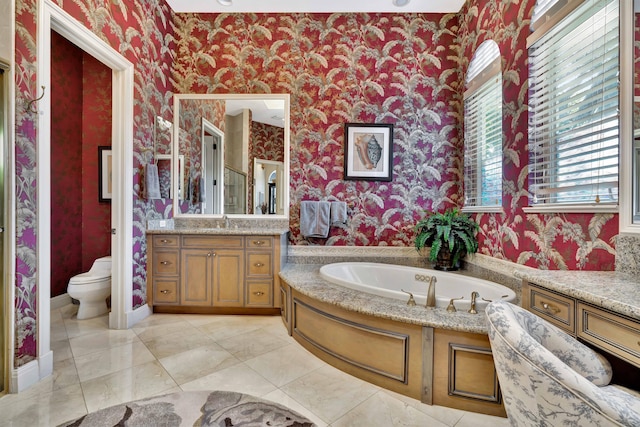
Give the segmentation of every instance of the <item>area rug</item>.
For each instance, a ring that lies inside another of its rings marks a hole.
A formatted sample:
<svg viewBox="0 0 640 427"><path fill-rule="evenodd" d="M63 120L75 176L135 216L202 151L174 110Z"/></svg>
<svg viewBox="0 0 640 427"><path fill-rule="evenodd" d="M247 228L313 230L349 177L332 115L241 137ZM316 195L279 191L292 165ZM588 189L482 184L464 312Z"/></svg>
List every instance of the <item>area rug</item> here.
<svg viewBox="0 0 640 427"><path fill-rule="evenodd" d="M139 427L167 427L182 426L205 427L209 426L222 427L263 427L310 427L315 425L306 418L284 406L252 396L235 392L219 391L196 391L192 392L179 392L113 406L86 415L76 420L61 424L59 427L81 426L102 427L124 426Z"/></svg>

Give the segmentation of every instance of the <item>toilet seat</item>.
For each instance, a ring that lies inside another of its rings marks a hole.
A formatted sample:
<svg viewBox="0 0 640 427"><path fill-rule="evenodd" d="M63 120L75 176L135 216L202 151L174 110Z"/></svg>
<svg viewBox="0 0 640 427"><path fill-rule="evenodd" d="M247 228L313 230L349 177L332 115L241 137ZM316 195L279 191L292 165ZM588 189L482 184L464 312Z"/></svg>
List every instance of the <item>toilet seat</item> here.
<svg viewBox="0 0 640 427"><path fill-rule="evenodd" d="M98 282L102 282L106 280L111 278L111 274L107 273L97 274L95 273L85 272L72 277L69 281L69 285L83 285L92 284Z"/></svg>

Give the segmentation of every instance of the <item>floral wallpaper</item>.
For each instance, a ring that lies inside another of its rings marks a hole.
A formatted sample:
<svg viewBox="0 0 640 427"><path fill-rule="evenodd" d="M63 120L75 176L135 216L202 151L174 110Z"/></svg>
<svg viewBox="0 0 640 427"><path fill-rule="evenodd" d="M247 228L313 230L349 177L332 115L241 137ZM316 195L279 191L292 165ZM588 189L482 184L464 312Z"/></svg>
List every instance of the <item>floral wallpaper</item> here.
<svg viewBox="0 0 640 427"><path fill-rule="evenodd" d="M504 112L504 214L477 214L481 227L481 253L540 268L613 269L618 226L617 215L562 214L556 215L525 214L522 208L528 204L527 153L527 67L526 40L533 1L469 0L458 14L173 14L163 0L125 0L112 3L104 0L56 0L57 4L135 64L134 122L133 307L137 308L146 302L146 255L145 224L148 219L172 217L170 200L144 200L140 182L153 140L153 122L156 114L171 120L171 93L287 93L291 94L290 206L291 244L309 244L299 235L299 205L301 200L344 200L352 213L347 228L333 229L325 245L412 246L414 225L425 209L441 210L461 204L462 160L462 98L464 74L476 46L492 37L500 47L503 58ZM36 184L37 114L16 108L16 333L16 367L25 364L36 356ZM347 122L394 124L394 180L390 182L343 181L343 125ZM36 42L37 0L16 0L16 107L39 95L36 79Z"/></svg>
<svg viewBox="0 0 640 427"><path fill-rule="evenodd" d="M495 0L480 0L466 3L460 13L460 24L459 35L461 59L458 71L460 81L464 81L464 75L475 50L484 40L492 39L498 44L502 57L503 91L503 200L504 214L478 214L476 218L480 224L480 252L495 257L543 269L566 269L613 270L615 266L615 237L618 233L618 216L613 214L525 214L522 208L529 205L527 130L528 111L527 82L528 66L526 44L526 37L530 34L529 26L535 0L523 0L519 2L506 2Z"/></svg>
<svg viewBox="0 0 640 427"><path fill-rule="evenodd" d="M291 244L306 244L299 233L299 205L301 200L343 200L351 206L352 214L346 229L333 229L326 245L412 245L413 225L422 214L422 208L439 209L456 204L460 197L461 134L459 125L460 99L458 86L456 37L458 18L452 14L226 14L212 15L180 14L176 16L178 55L173 69L177 92L210 93L289 93L291 97L291 200ZM395 124L394 182L343 181L343 126L344 122L391 123Z"/></svg>
<svg viewBox="0 0 640 427"><path fill-rule="evenodd" d="M115 2L100 0L55 0L58 5L133 63L135 68L134 85L134 180L133 242L133 309L146 302L146 247L145 228L147 219L171 217L171 200L146 200L142 198L140 179L144 164L149 161L146 148L153 148L153 121L157 115L171 120L173 86L169 77L169 70L174 58L172 12L164 0L127 0ZM36 250L37 218L39 214L36 207L36 162L38 114L26 111L23 107L27 101L40 95L36 77L37 51L36 45L38 0L16 0L15 76L16 80L16 138L15 142L16 182L16 259L15 306L16 310L15 329L15 366L20 367L37 356L36 339L37 325L36 301L37 291Z"/></svg>

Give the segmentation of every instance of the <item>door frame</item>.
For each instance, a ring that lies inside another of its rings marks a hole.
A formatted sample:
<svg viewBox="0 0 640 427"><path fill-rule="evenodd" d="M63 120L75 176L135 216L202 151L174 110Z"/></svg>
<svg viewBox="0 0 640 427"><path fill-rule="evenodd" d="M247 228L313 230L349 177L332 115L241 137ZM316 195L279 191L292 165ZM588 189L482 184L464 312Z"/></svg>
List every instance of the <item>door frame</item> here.
<svg viewBox="0 0 640 427"><path fill-rule="evenodd" d="M206 132L207 133L211 134L214 139L218 137L218 148L215 150L209 150L202 146L202 156L201 163L202 167L206 172L205 161L207 152L213 151L213 162L214 174L213 178L216 182L216 188L214 188L212 199L214 208L219 211L212 213L220 215L224 214L223 207L224 170L224 132L203 117L202 119L201 134L201 140L204 144ZM205 179L209 180L211 177L206 176L205 172Z"/></svg>
<svg viewBox="0 0 640 427"><path fill-rule="evenodd" d="M111 312L109 316L109 326L113 329L126 329L149 313L135 313L132 309L133 297L132 263L133 201L133 115L134 65L78 21L49 0L41 0L38 14L37 47L37 88L45 86L44 97L37 103L38 115L36 163L37 177L37 316L38 320L37 339L37 366L30 369L25 369L24 375L18 375L18 392L52 373L53 359L50 347L50 266L51 228L50 208L51 204L50 175L50 153L51 99L50 95L51 73L51 30L54 30L86 52L93 56L112 70L112 126L113 182L114 194L111 218L112 236L111 240L112 268Z"/></svg>

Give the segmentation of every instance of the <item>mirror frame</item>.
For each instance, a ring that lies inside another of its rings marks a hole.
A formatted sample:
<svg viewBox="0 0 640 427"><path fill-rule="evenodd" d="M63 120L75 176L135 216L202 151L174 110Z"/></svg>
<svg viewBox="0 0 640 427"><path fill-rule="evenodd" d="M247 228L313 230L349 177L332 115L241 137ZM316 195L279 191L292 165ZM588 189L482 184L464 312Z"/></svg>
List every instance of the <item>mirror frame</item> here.
<svg viewBox="0 0 640 427"><path fill-rule="evenodd" d="M179 134L179 119L180 101L184 99L213 100L284 100L284 173L283 180L284 214L280 215L274 214L261 215L253 214L187 214L180 212L180 199L177 197L173 198L173 214L174 218L221 218L225 215L231 218L266 220L276 220L289 219L290 193L290 94L174 94L173 99L173 124L173 131L174 133L172 151L173 158L172 173L172 181L174 188L178 188L178 178Z"/></svg>
<svg viewBox="0 0 640 427"><path fill-rule="evenodd" d="M633 118L634 78L634 0L622 0L620 6L620 123L619 172L619 233L640 233L640 223L633 220L635 203L639 190L637 182L634 177L640 172L640 165L634 163L634 122Z"/></svg>

